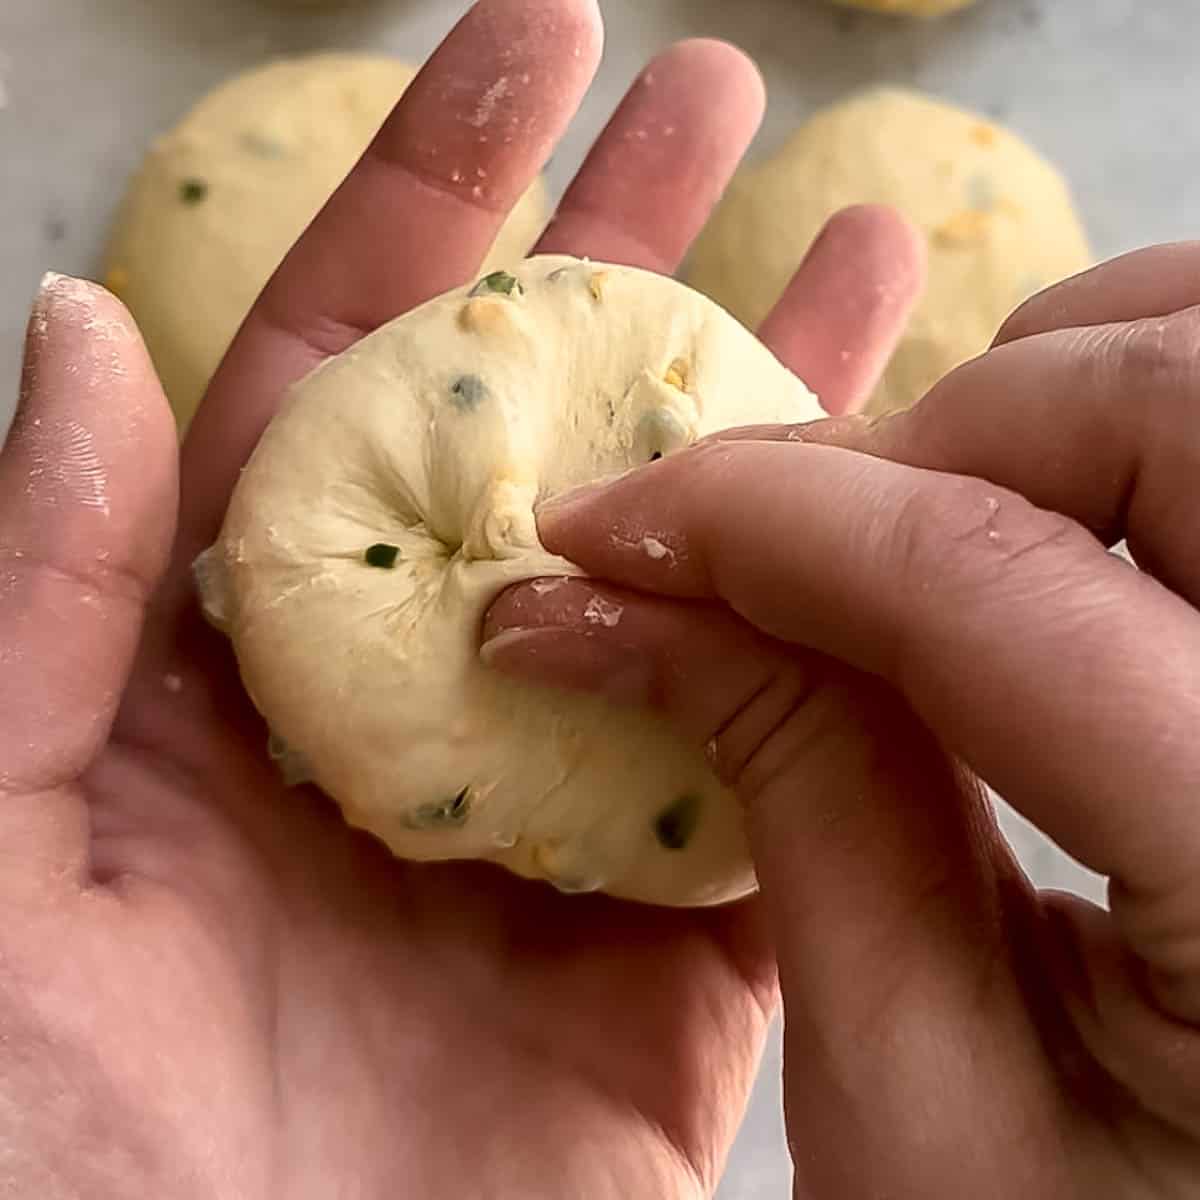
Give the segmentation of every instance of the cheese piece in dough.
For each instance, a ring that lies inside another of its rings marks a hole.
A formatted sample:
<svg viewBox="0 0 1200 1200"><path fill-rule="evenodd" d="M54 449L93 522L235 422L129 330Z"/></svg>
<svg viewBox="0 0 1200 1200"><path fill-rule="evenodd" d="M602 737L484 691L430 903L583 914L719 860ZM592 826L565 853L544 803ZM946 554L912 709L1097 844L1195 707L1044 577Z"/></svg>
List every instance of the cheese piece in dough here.
<svg viewBox="0 0 1200 1200"><path fill-rule="evenodd" d="M477 657L481 619L503 588L525 578L580 573L539 545L533 511L538 498L657 459L715 431L745 423L803 421L822 415L816 399L761 343L709 300L670 279L636 269L541 256L424 305L370 335L294 387L239 478L218 541L196 564L205 612L230 635L246 688L286 752L339 803L350 822L376 833L397 855L412 859L485 858L568 891L599 891L663 905L707 905L742 897L755 886L738 801L713 777L701 748L683 742L654 714L617 708L600 699L517 682L484 668ZM653 530L612 530L660 559L665 546ZM620 612L605 608L602 620L619 625Z"/></svg>
<svg viewBox="0 0 1200 1200"><path fill-rule="evenodd" d="M698 241L687 274L688 283L715 299L753 329L769 312L827 219L841 208L858 203L890 204L904 213L927 237L929 266L926 290L867 410L878 413L910 406L951 369L985 350L1005 318L1028 296L1091 264L1088 242L1061 174L1020 139L985 118L913 92L885 88L859 94L813 116L772 159L740 172Z"/></svg>
<svg viewBox="0 0 1200 1200"><path fill-rule="evenodd" d="M329 53L273 62L231 79L207 95L170 131L155 142L129 187L106 255L106 282L126 302L140 326L181 428L186 428L216 367L249 309L283 257L344 178L416 73L412 67L388 57L346 53ZM545 190L539 179L514 209L483 269L521 257L537 239L547 214Z"/></svg>

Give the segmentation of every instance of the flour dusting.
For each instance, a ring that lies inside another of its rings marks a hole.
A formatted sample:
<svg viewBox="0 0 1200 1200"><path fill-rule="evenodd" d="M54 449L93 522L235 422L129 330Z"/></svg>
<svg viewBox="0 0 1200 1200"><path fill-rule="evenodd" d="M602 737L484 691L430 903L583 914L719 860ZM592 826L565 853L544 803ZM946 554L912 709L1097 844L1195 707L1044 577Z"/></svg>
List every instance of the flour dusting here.
<svg viewBox="0 0 1200 1200"><path fill-rule="evenodd" d="M593 595L589 600L583 612L584 619L590 624L598 624L608 628L612 628L618 625L623 614L623 606L598 595Z"/></svg>
<svg viewBox="0 0 1200 1200"><path fill-rule="evenodd" d="M473 115L467 118L468 123L477 128L483 128L491 122L497 107L512 92L508 76L502 76L486 89Z"/></svg>

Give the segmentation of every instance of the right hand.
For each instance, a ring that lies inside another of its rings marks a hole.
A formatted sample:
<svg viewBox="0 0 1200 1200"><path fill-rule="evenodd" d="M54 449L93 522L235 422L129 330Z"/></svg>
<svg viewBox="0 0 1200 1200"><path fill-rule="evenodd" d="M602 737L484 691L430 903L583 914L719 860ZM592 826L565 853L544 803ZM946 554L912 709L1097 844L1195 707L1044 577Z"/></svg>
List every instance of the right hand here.
<svg viewBox="0 0 1200 1200"><path fill-rule="evenodd" d="M508 591L489 615L484 656L495 667L544 682L603 692L658 706L712 758L747 806L762 892L776 943L785 1011L787 1116L799 1197L978 1198L1193 1197L1200 1194L1200 324L1200 244L1149 249L1074 279L1031 301L1006 324L993 350L944 379L916 409L878 421L844 417L807 426L737 430L543 508L538 520L544 543L591 574L550 592L527 584ZM1081 861L1110 878L1111 913L1068 896L1036 893L1017 867L984 799L981 777ZM596 593L622 608L612 629L588 623L583 612ZM650 532L674 553L651 560L638 547ZM1124 537L1145 574L1105 551Z"/></svg>

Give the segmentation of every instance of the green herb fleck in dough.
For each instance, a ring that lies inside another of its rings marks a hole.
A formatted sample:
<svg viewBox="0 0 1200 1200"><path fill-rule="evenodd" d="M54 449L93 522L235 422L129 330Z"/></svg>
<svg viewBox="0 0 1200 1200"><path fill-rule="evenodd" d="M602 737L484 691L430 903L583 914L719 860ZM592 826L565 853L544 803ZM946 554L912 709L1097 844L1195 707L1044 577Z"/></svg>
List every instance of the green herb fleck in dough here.
<svg viewBox="0 0 1200 1200"><path fill-rule="evenodd" d="M383 569L391 569L394 565L399 554L399 548L395 545L384 543L376 543L367 548L364 554L364 561L370 566Z"/></svg>
<svg viewBox="0 0 1200 1200"><path fill-rule="evenodd" d="M190 178L182 181L179 187L179 197L183 204L190 205L196 205L205 199L209 190L209 185L203 180L195 178Z"/></svg>
<svg viewBox="0 0 1200 1200"><path fill-rule="evenodd" d="M453 402L457 408L463 411L474 411L487 395L487 387L478 376L472 374L459 377L452 386Z"/></svg>
<svg viewBox="0 0 1200 1200"><path fill-rule="evenodd" d="M472 298L487 293L493 293L511 296L518 296L523 294L523 288L519 281L512 275L502 270L491 273L482 279L470 293Z"/></svg>
<svg viewBox="0 0 1200 1200"><path fill-rule="evenodd" d="M460 826L466 822L471 806L469 786L463 788L450 800L441 804L428 804L420 807L408 817L406 822L412 829L425 830L447 826Z"/></svg>
<svg viewBox="0 0 1200 1200"><path fill-rule="evenodd" d="M661 845L668 850L677 851L684 849L694 833L699 820L701 802L698 796L687 793L659 814L654 823L654 830L657 838Z"/></svg>

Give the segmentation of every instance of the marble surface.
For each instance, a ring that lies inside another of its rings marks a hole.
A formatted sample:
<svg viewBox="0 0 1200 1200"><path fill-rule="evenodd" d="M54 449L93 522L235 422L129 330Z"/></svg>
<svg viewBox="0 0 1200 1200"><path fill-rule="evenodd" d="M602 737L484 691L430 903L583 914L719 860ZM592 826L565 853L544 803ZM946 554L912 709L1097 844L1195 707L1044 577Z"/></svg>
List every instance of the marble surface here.
<svg viewBox="0 0 1200 1200"><path fill-rule="evenodd" d="M818 0L601 0L609 30L606 57L598 82L550 170L552 184L561 190L631 77L648 54L678 37L701 34L730 38L755 55L767 78L772 106L757 149L768 151L812 108L868 81L918 85L1008 122L1066 168L1098 251L1103 257L1143 243L1193 236L1200 207L1200 123L1185 116L1200 110L1200 74L1194 70L1194 48L1200 44L1200 6L1193 0L1087 0L982 0L977 7L934 24L914 24L831 9ZM229 74L275 55L333 48L375 48L420 60L467 6L462 0L384 0L312 8L240 0L3 0L0 23L0 430L6 426L15 393L22 331L33 289L47 267L81 275L96 271L104 236L125 182L150 137L177 119L202 92ZM764 1200L787 1195L789 1174L779 1103L779 1037L775 1037L721 1192L722 1200ZM1007 811L1002 818L1035 880L1101 897L1100 882L1072 864Z"/></svg>

